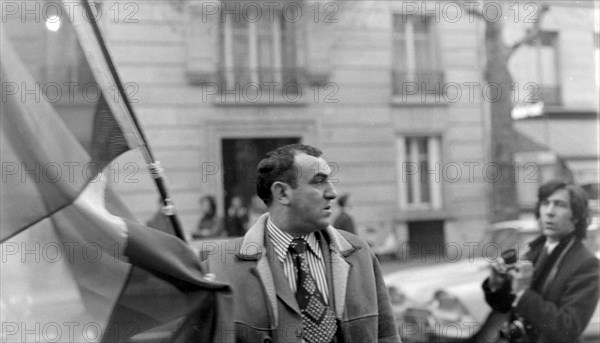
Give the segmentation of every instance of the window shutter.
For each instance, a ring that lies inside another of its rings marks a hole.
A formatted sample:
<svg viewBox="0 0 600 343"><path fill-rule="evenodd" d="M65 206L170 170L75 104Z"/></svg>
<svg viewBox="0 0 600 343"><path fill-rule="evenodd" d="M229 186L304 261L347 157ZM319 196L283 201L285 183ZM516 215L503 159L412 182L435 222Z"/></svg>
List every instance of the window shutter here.
<svg viewBox="0 0 600 343"><path fill-rule="evenodd" d="M185 18L186 66L186 75L190 84L201 84L216 81L216 76L218 56L218 46L220 13L218 9L216 14L207 14L206 6L215 6L215 2L203 1L192 1L186 3ZM204 10L205 14L203 16L203 4L206 3Z"/></svg>

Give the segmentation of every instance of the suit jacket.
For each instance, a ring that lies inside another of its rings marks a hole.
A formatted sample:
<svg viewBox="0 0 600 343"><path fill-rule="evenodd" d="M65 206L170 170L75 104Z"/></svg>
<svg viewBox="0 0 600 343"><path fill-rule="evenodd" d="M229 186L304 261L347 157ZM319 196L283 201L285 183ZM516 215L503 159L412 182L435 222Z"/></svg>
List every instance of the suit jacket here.
<svg viewBox="0 0 600 343"><path fill-rule="evenodd" d="M262 215L243 238L225 242L209 254L206 264L210 271L216 275L217 280L229 283L234 291L234 315L235 329L230 330L231 335L235 332L237 342L302 342L302 320L298 304L272 246L266 235L266 222L268 214ZM323 251L330 292L329 303L333 308L338 321L338 334L336 338L338 342L400 342L399 336L388 295L378 263L373 253L365 242L352 234L338 231L330 227L317 233Z"/></svg>
<svg viewBox="0 0 600 343"><path fill-rule="evenodd" d="M544 246L545 237L541 236L530 244L530 249L525 258L533 262L534 268L531 287L525 291L512 311L514 316L523 318L527 328L527 342L536 343L569 343L576 342L588 323L594 311L599 298L599 261L585 247L580 241L571 236L564 238L544 263L537 263ZM500 309L507 306L499 303L502 299L512 301L513 298L491 293L484 283L487 302L495 309Z"/></svg>

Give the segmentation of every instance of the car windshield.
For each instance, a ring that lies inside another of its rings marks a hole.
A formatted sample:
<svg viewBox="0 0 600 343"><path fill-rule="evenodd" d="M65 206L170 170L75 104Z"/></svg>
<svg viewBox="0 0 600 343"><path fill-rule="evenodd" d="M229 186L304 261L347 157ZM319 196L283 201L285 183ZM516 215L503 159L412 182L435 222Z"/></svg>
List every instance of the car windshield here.
<svg viewBox="0 0 600 343"><path fill-rule="evenodd" d="M514 228L507 227L505 228L496 228L488 231L482 239L481 252L482 256L494 258L500 256L501 253L514 248L517 252L518 257L528 248L527 244L536 238L540 234L536 231L521 231Z"/></svg>
<svg viewBox="0 0 600 343"><path fill-rule="evenodd" d="M539 234L538 230L524 229L518 229L511 227L499 227L487 231L481 241L482 243L480 252L480 256L493 257L500 256L501 253L509 249L516 249L519 257L528 247L528 243L535 239ZM592 222L588 229L586 238L583 242L592 253L597 253L600 249L600 230L598 230L598 218L592 218Z"/></svg>

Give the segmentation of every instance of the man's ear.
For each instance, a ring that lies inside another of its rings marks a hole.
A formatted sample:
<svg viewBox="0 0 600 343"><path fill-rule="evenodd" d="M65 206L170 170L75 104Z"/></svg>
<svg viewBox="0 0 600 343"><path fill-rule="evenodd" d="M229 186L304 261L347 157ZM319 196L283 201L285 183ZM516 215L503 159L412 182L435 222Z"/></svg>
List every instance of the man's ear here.
<svg viewBox="0 0 600 343"><path fill-rule="evenodd" d="M290 197L291 193L290 194L291 187L286 183L278 181L277 181L272 184L271 188L271 192L273 196L273 201L275 201L283 205L289 205L290 201Z"/></svg>

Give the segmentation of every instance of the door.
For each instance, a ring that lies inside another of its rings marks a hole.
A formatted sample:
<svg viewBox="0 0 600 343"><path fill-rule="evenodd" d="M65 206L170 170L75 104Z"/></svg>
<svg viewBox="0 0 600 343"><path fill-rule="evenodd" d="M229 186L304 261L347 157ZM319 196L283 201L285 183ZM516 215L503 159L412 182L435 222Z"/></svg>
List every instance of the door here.
<svg viewBox="0 0 600 343"><path fill-rule="evenodd" d="M223 213L227 214L227 209L230 205L231 199L235 196L241 197L243 204L247 207L251 199L256 193L256 169L259 162L266 154L266 153L286 144L292 144L301 142L299 137L278 137L274 138L266 138L222 139L222 146L223 175L224 187L224 209Z"/></svg>
<svg viewBox="0 0 600 343"><path fill-rule="evenodd" d="M408 223L409 239L409 244L413 258L417 258L428 261L438 261L438 259L442 257L445 242L444 233L444 221L438 220L432 220L430 221L416 221Z"/></svg>

